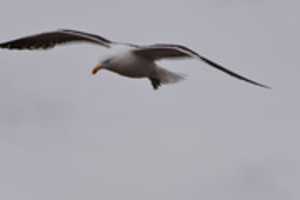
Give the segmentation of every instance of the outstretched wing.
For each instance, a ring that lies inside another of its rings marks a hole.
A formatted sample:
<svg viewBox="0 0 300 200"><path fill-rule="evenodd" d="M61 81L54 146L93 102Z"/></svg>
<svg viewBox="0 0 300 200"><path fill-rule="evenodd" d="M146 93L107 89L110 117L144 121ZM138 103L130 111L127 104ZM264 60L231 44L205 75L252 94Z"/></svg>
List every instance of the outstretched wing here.
<svg viewBox="0 0 300 200"><path fill-rule="evenodd" d="M42 33L21 38L14 40L2 43L0 43L0 48L15 49L20 50L27 49L31 50L42 49L49 49L55 47L56 45L60 45L69 43L78 42L85 42L100 45L109 48L113 42L106 39L100 36L88 33L72 30L59 30L57 31Z"/></svg>
<svg viewBox="0 0 300 200"><path fill-rule="evenodd" d="M227 69L219 64L208 59L207 58L200 55L196 52L186 47L181 45L159 44L154 44L156 45L151 45L138 48L132 51L136 54L144 57L151 60L171 59L190 58L197 58L201 60L211 66L231 76L255 85L266 88L270 88L269 86L262 84L245 77L238 74L228 69Z"/></svg>

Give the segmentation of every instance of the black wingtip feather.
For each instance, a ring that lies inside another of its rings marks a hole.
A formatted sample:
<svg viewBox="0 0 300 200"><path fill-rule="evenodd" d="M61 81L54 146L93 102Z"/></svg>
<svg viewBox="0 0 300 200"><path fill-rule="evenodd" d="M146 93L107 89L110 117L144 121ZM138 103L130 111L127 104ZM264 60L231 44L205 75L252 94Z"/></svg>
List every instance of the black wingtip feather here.
<svg viewBox="0 0 300 200"><path fill-rule="evenodd" d="M104 46L108 48L110 47L111 41L108 40L100 36L92 34L79 31L71 30L57 30L59 31L46 32L42 33L23 37L13 40L6 42L0 44L0 48L12 49L21 50L27 49L28 50L39 50L44 49L44 50L53 48L57 45L59 45L76 42L87 42L96 44Z"/></svg>
<svg viewBox="0 0 300 200"><path fill-rule="evenodd" d="M0 43L0 48L5 49L12 49L13 48L10 44L10 42L5 42L7 43Z"/></svg>
<svg viewBox="0 0 300 200"><path fill-rule="evenodd" d="M200 58L206 63L222 71L227 74L236 78L247 82L260 87L268 89L272 89L271 87L252 80L238 74L225 68L218 64L206 58L201 56Z"/></svg>

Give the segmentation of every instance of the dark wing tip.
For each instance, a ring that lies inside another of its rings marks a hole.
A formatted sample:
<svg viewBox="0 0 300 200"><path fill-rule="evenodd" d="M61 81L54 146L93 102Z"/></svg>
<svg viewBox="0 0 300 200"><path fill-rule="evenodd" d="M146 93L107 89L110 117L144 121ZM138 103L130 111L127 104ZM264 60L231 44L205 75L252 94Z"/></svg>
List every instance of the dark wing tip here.
<svg viewBox="0 0 300 200"><path fill-rule="evenodd" d="M87 42L97 44L99 44L108 48L110 47L111 41L100 36L84 32L66 29L61 29L57 31L48 32L22 37L17 39L2 43L0 43L0 48L22 50L26 49L31 50L37 49L35 50L44 49L44 50L49 49L55 47L56 45L60 45L75 42Z"/></svg>
<svg viewBox="0 0 300 200"><path fill-rule="evenodd" d="M0 44L0 48L7 49L16 49L18 48L14 45L12 44L15 42L11 41L8 41L10 42L5 42Z"/></svg>
<svg viewBox="0 0 300 200"><path fill-rule="evenodd" d="M251 84L267 89L271 89L273 88L267 85L256 82L249 79L248 80L244 79L241 79L249 83L253 83Z"/></svg>
<svg viewBox="0 0 300 200"><path fill-rule="evenodd" d="M54 47L55 45L55 41L47 42L43 41L42 37L42 34L38 34L40 35L35 35L21 38L17 39L2 43L0 43L0 48L6 49L17 50L23 50L28 49L26 50L43 49L49 49Z"/></svg>
<svg viewBox="0 0 300 200"><path fill-rule="evenodd" d="M0 44L0 48L4 49L15 50L26 50L41 49L45 49L43 50L49 49L54 47L54 45L42 45L36 46L30 45L26 45L15 43L14 41L10 41L12 42L2 43Z"/></svg>
<svg viewBox="0 0 300 200"><path fill-rule="evenodd" d="M8 44L10 43L0 43L0 48L4 48L9 49L12 47Z"/></svg>
<svg viewBox="0 0 300 200"><path fill-rule="evenodd" d="M272 87L270 87L270 86L259 83L255 82L251 82L254 84L260 87L267 89L272 89Z"/></svg>
<svg viewBox="0 0 300 200"><path fill-rule="evenodd" d="M231 76L235 77L236 78L252 84L260 87L268 89L272 89L271 87L264 84L262 84L258 82L257 82L245 77L238 74L225 68L218 64L202 56L199 57L206 63L226 73Z"/></svg>

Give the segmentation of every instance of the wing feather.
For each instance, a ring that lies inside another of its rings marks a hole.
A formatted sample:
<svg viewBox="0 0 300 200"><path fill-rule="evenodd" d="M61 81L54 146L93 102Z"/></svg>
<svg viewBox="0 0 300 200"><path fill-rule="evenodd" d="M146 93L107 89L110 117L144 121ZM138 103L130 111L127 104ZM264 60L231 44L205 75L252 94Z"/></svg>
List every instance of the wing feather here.
<svg viewBox="0 0 300 200"><path fill-rule="evenodd" d="M112 42L100 36L88 33L78 31L70 30L59 30L57 31L42 33L21 38L6 42L0 44L0 48L14 49L21 50L26 49L30 50L43 49L49 49L55 47L56 45L60 45L68 43L77 42L85 42L100 45L109 48L112 43Z"/></svg>
<svg viewBox="0 0 300 200"><path fill-rule="evenodd" d="M152 45L146 46L133 50L133 52L140 56L142 56L148 59L153 60L170 59L191 58L197 58L201 60L207 64L233 77L261 87L267 88L271 88L268 86L252 80L228 69L217 63L199 54L191 49L181 45L165 44L154 44L156 45Z"/></svg>

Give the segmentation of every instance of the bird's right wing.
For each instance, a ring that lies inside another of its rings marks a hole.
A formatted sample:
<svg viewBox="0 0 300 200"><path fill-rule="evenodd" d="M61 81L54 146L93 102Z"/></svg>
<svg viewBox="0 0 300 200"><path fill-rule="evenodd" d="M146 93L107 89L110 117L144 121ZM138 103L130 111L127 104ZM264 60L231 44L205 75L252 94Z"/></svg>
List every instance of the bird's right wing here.
<svg viewBox="0 0 300 200"><path fill-rule="evenodd" d="M136 48L136 49L132 51L137 55L142 56L146 58L154 61L164 59L168 59L197 58L201 60L207 64L231 76L236 78L258 86L266 88L270 88L269 86L259 83L230 70L211 60L186 47L181 45L167 44L154 44L156 45L152 45Z"/></svg>
<svg viewBox="0 0 300 200"><path fill-rule="evenodd" d="M79 31L62 29L57 31L49 32L42 33L25 37L10 41L2 43L0 43L0 48L14 49L21 50L26 49L30 50L43 49L49 49L55 47L56 45L60 45L69 43L78 42L83 42L95 44L110 48L113 42L100 36L92 34Z"/></svg>

